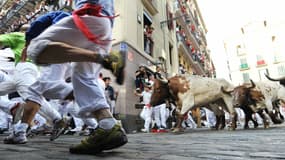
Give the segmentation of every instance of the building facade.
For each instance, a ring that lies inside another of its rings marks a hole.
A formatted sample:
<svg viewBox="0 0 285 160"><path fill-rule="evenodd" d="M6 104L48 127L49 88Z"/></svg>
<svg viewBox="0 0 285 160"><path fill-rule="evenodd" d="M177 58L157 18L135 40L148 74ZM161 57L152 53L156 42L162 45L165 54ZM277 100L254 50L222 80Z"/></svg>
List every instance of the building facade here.
<svg viewBox="0 0 285 160"><path fill-rule="evenodd" d="M207 29L204 22L202 17L196 0L179 0L175 2L176 7L175 16L178 17L183 16L177 20L176 26L177 46L179 58L179 64L184 67L187 72L191 74L195 74L204 76L209 77L215 77L216 75L214 66L211 59L209 51L207 47L207 42L206 37Z"/></svg>
<svg viewBox="0 0 285 160"><path fill-rule="evenodd" d="M209 54L206 37L207 30L197 4L195 0L140 0L136 1L130 0L115 0L115 6L116 12L120 14L115 20L114 30L113 31L115 40L113 49L128 49L127 71L128 75L124 86L116 86L120 91L116 107L122 121L128 131L136 130L139 126L137 123L140 119L138 115L140 111L135 106L139 103L138 98L134 96L135 85L134 81L135 77L135 71L143 64L153 71L156 65L160 65L163 69L167 78L180 73L183 67L184 72L190 74L197 74L202 76L215 77L215 70Z"/></svg>
<svg viewBox="0 0 285 160"><path fill-rule="evenodd" d="M228 65L231 81L236 85L246 82L249 82L251 78L254 81L260 81L267 80L264 74L268 74L272 77L280 77L285 76L285 57L284 55L285 47L283 44L285 36L284 28L285 26L285 22L255 21L257 22L251 22L241 27L241 31L237 34L229 38L224 41L227 55L228 59Z"/></svg>
<svg viewBox="0 0 285 160"><path fill-rule="evenodd" d="M113 50L126 50L128 54L126 69L126 77L124 85L119 86L114 83L111 83L118 92L118 96L116 104L115 112L122 121L127 132L137 131L142 125L141 118L138 116L140 111L140 103L139 98L133 94L136 89L135 80L135 73L141 65L145 66L149 72L155 72L155 66L161 66L164 77L170 77L180 73L197 74L202 76L215 77L215 70L209 54L207 46L206 36L207 30L197 4L195 0L115 0L115 13L120 15L114 19L113 36ZM25 1L25 5L18 6L16 13L8 11L14 15L4 15L2 22L8 22L12 24L20 25L16 23L19 18L19 14L26 15L38 4L42 4L43 1L39 0L35 1ZM109 71L103 70L103 76L110 76L114 82L115 78L111 75ZM10 8L9 4L14 4L13 1L8 0L4 2L6 8ZM2 23L3 31L7 33L6 24ZM60 8L65 6L65 1L60 1ZM48 9L53 8L53 6L47 6Z"/></svg>

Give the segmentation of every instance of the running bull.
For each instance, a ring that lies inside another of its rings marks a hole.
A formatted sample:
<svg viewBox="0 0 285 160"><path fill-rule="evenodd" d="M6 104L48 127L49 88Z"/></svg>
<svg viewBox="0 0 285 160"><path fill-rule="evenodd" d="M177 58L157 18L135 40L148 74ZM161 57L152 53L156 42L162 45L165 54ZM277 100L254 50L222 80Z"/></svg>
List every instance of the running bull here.
<svg viewBox="0 0 285 160"><path fill-rule="evenodd" d="M189 110L195 107L199 107L219 100L223 100L225 108L231 115L232 120L236 120L236 113L233 107L232 103L232 99L231 95L223 93L221 90L222 85L224 88L230 89L235 88L231 84L224 79L216 79L203 77L192 75L176 75L176 76L169 78L166 80L156 79L153 85L153 93L151 99L150 105L154 106L164 102L166 100L174 101L177 107L176 110L176 114L178 118L176 127L174 132L182 131L182 127L181 124L183 120L184 115L188 113ZM234 129L236 128L235 123L237 122L233 122L231 128Z"/></svg>
<svg viewBox="0 0 285 160"><path fill-rule="evenodd" d="M234 89L230 91L226 91L227 92L232 94L234 107L238 107L243 106L251 109L253 113L257 113L256 112L260 114L264 121L264 127L267 128L269 127L269 124L267 116L262 110L265 110L269 115L271 119L274 123L282 123L283 121L282 119L278 118L278 110L276 115L275 105L276 101L280 100L284 101L285 99L285 88L281 85L277 83L268 81L264 81L254 82L251 79L251 85L243 85L235 87ZM253 92L258 92L261 94L262 98L257 98L257 99L252 96L254 96ZM224 91L225 93L225 90L221 89Z"/></svg>

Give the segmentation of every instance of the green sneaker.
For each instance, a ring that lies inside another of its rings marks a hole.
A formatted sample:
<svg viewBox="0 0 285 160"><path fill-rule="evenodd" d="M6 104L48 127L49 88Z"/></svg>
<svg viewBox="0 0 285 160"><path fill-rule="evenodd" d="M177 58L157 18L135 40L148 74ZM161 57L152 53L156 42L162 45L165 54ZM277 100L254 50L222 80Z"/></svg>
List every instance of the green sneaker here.
<svg viewBox="0 0 285 160"><path fill-rule="evenodd" d="M113 51L109 55L104 58L103 64L102 64L104 68L110 70L116 78L116 82L120 85L122 85L124 83L125 73L126 57L127 53L125 51L121 51L117 52Z"/></svg>
<svg viewBox="0 0 285 160"><path fill-rule="evenodd" d="M110 150L121 146L127 143L128 142L126 134L124 130L120 125L116 124L112 129L108 130L103 130L105 129L98 128L88 137L82 140L80 144L76 145L70 147L69 152L75 154L97 154L103 151L104 150Z"/></svg>

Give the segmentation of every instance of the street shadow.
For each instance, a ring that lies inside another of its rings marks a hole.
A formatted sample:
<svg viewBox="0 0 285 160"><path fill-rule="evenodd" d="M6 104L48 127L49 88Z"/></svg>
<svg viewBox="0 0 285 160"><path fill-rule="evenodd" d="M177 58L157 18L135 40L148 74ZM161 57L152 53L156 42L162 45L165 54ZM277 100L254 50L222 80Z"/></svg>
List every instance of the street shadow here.
<svg viewBox="0 0 285 160"><path fill-rule="evenodd" d="M105 158L119 156L121 154L125 154L122 152L117 151L109 150L111 151L106 151L99 153L94 156L98 157Z"/></svg>
<svg viewBox="0 0 285 160"><path fill-rule="evenodd" d="M178 132L174 133L175 132L169 132L165 134L178 135L184 134L199 133L208 133L225 132L239 132L252 131L265 130L282 129L283 126L271 126L268 128L264 128L260 126L261 127L256 128L252 128L246 129L242 128L238 128L234 130L229 130L228 128L222 129L224 130L219 130L207 128L199 128L191 129L187 129L182 132Z"/></svg>

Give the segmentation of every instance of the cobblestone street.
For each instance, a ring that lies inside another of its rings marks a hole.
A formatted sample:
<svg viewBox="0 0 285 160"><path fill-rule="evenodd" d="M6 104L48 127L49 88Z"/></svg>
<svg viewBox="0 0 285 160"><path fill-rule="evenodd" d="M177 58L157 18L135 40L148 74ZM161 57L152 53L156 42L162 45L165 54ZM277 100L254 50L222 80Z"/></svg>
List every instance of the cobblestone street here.
<svg viewBox="0 0 285 160"><path fill-rule="evenodd" d="M142 133L130 134L128 135L129 141L126 145L120 148L96 155L73 155L68 152L68 147L72 144L78 143L83 138L78 136L64 135L60 137L55 142L50 142L48 136L38 136L29 139L29 143L22 145L6 145L2 143L0 146L0 160L43 160L47 159L54 160L75 160L108 159L125 160L142 159L165 160L197 160L201 159L230 160L243 160L256 159L260 160L279 159L285 159L285 147L284 143L285 139L285 124L281 125L277 125L265 130L262 128L246 130L239 129L235 131L230 131L226 130L220 131L210 130L205 128L192 130L188 130L183 134L161 133ZM6 135L1 135L1 142L5 136Z"/></svg>

